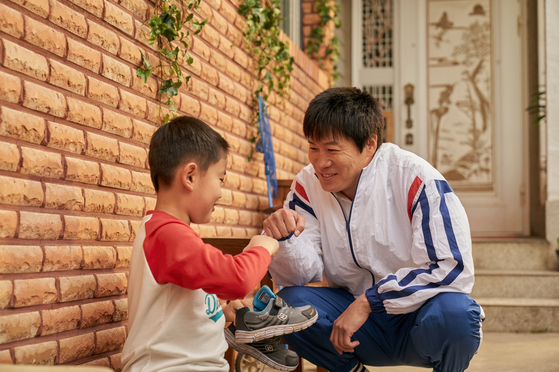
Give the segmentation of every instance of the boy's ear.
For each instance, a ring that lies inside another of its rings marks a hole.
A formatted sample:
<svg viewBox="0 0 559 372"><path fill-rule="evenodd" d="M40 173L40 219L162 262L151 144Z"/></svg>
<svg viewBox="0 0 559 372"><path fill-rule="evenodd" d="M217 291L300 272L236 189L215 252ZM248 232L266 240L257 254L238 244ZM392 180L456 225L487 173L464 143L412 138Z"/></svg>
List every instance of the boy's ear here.
<svg viewBox="0 0 559 372"><path fill-rule="evenodd" d="M182 184L187 190L192 191L194 187L194 183L198 175L198 167L196 163L192 162L187 162L182 168L180 174L180 179Z"/></svg>

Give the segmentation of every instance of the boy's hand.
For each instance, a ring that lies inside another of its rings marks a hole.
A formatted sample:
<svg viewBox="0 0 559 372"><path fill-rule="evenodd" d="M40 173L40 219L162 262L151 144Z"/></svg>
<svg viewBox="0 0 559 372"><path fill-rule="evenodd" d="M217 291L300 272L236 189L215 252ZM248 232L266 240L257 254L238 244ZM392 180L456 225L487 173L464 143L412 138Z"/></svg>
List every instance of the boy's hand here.
<svg viewBox="0 0 559 372"><path fill-rule="evenodd" d="M268 250L271 256L273 256L276 254L279 247L279 244L277 240L264 235L256 235L251 239L249 244L243 251L256 246L261 246Z"/></svg>
<svg viewBox="0 0 559 372"><path fill-rule="evenodd" d="M267 235L276 239L284 238L288 236L292 233L297 237L302 233L305 227L305 218L293 210L283 208L274 213L263 222L263 228Z"/></svg>
<svg viewBox="0 0 559 372"><path fill-rule="evenodd" d="M252 305L252 301L250 300L235 300L233 301L232 301L228 304L222 304L222 308L226 321L231 322L235 322L236 314L238 308L247 307L251 307Z"/></svg>

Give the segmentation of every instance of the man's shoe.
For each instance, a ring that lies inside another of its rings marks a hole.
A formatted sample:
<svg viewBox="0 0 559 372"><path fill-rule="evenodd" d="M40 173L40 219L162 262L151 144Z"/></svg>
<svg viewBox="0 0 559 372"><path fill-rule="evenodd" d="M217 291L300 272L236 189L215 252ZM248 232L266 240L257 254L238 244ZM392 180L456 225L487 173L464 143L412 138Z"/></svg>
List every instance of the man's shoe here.
<svg viewBox="0 0 559 372"><path fill-rule="evenodd" d="M249 355L268 366L274 369L282 371L292 371L298 366L299 358L297 354L292 350L288 350L282 342L281 337L276 337L251 343L238 343L235 336L236 332L235 324L231 324L224 332L227 341L230 347L241 353Z"/></svg>
<svg viewBox="0 0 559 372"><path fill-rule="evenodd" d="M244 307L237 310L236 317L236 328L235 339L237 343L249 343L300 331L309 327L317 321L318 314L315 308L309 305L295 308L288 304L279 297L274 294L267 286L263 286L256 294L253 302L254 310L251 311L249 307Z"/></svg>

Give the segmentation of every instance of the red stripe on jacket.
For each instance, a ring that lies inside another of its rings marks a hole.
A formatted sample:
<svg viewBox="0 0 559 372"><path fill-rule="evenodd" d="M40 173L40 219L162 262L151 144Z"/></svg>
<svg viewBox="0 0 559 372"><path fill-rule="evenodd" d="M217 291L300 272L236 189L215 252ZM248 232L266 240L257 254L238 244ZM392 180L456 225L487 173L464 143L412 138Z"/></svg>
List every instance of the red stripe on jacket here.
<svg viewBox="0 0 559 372"><path fill-rule="evenodd" d="M408 195L407 207L408 215L411 222L412 216L411 211L415 197L422 183L422 180L418 177L416 177L413 182L409 190Z"/></svg>
<svg viewBox="0 0 559 372"><path fill-rule="evenodd" d="M298 194L304 199L307 201L305 202L309 202L309 199L307 195L305 190L302 185L301 185L297 182L296 181L295 189Z"/></svg>

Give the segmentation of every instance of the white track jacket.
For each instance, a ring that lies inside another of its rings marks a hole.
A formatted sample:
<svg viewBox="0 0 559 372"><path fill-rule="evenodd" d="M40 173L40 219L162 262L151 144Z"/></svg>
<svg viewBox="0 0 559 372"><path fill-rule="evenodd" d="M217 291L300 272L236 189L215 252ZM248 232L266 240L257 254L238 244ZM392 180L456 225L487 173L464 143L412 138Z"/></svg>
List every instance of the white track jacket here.
<svg viewBox="0 0 559 372"><path fill-rule="evenodd" d="M470 293L474 283L474 272L469 224L464 208L450 186L439 172L423 159L390 143L380 145L369 165L362 170L353 202L340 193L330 193L322 189L312 165L307 166L296 176L284 205L305 217L306 223L305 229L299 237L292 235L280 241L280 249L273 259L269 269L275 283L284 286L299 286L318 281L325 275L330 286L345 288L356 297L366 293L373 312L399 314L415 311L427 300L441 292L455 292ZM347 205L345 213L342 205Z"/></svg>

